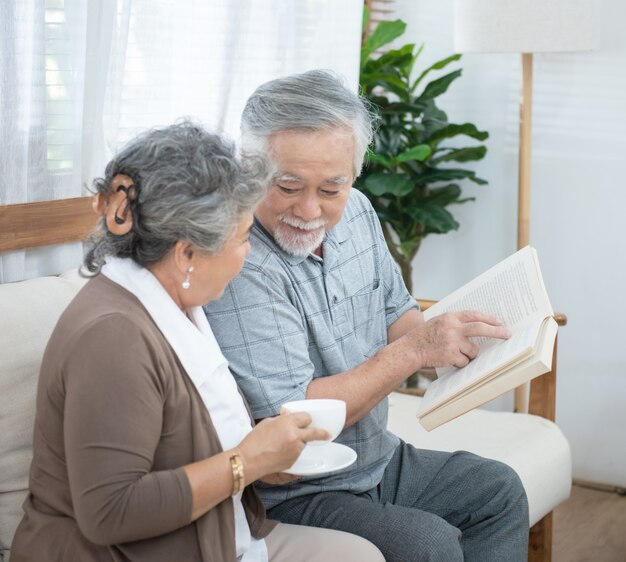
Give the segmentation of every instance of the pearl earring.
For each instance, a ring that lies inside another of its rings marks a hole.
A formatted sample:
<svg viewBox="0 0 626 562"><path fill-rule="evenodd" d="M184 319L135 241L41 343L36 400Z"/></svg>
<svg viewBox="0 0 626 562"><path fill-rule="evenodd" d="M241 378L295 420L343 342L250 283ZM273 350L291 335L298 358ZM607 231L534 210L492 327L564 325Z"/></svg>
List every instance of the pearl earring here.
<svg viewBox="0 0 626 562"><path fill-rule="evenodd" d="M183 289L189 289L190 287L190 276L191 274L194 270L193 266L190 266L187 271L187 274L182 284Z"/></svg>

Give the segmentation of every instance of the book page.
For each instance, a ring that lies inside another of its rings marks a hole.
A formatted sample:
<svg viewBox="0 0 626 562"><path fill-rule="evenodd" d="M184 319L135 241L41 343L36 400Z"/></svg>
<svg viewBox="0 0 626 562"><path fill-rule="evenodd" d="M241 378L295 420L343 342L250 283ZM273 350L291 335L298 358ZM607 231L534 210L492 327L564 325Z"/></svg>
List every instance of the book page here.
<svg viewBox="0 0 626 562"><path fill-rule="evenodd" d="M553 312L544 285L534 248L527 246L504 260L459 289L429 308L424 314L425 320L448 311L475 310L496 316L514 333L527 327L548 316L552 316ZM489 338L472 338L483 352L489 348L501 345L502 341ZM437 368L438 377L454 372L455 368Z"/></svg>

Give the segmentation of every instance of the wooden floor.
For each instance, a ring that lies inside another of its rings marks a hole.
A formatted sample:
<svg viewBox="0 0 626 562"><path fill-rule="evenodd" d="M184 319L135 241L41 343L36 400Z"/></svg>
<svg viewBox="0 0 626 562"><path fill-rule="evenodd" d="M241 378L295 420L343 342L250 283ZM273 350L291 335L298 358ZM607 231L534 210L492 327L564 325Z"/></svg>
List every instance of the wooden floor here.
<svg viewBox="0 0 626 562"><path fill-rule="evenodd" d="M579 486L574 486L569 500L557 508L554 515L553 562L626 562L626 496L621 496L615 493L595 490Z"/></svg>

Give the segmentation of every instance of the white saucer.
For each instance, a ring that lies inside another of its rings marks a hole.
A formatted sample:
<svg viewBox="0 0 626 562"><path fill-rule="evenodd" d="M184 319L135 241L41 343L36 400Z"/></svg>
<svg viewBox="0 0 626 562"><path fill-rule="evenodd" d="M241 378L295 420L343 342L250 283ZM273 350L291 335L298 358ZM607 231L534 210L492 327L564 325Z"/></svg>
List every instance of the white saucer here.
<svg viewBox="0 0 626 562"><path fill-rule="evenodd" d="M306 445L295 463L289 468L283 471L286 473L305 476L326 473L336 471L348 467L356 461L357 457L357 453L352 449L344 445L337 443L332 442L320 445Z"/></svg>

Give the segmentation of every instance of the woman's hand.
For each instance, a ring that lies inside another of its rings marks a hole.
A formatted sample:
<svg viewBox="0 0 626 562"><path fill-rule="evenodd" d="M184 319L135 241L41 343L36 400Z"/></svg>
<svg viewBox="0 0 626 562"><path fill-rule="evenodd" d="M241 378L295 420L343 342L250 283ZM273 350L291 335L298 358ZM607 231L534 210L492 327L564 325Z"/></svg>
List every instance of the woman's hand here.
<svg viewBox="0 0 626 562"><path fill-rule="evenodd" d="M246 483L252 482L270 474L279 473L293 464L304 448L307 442L314 440L327 440L331 437L327 431L320 429L308 427L311 421L309 414L303 412L291 413L283 410L279 416L262 420L246 437L236 449L239 454L244 465Z"/></svg>
<svg viewBox="0 0 626 562"><path fill-rule="evenodd" d="M331 436L324 430L307 427L312 422L308 413L290 413L285 410L277 417L265 419L253 428L240 444L233 449L219 453L208 458L182 467L188 478L192 492L193 502L191 520L195 520L232 494L233 486L233 475L229 458L234 454L238 454L244 466L244 480L246 485L262 478L269 483L282 484L297 478L289 475L279 473L293 464L308 441L315 440L328 440Z"/></svg>

